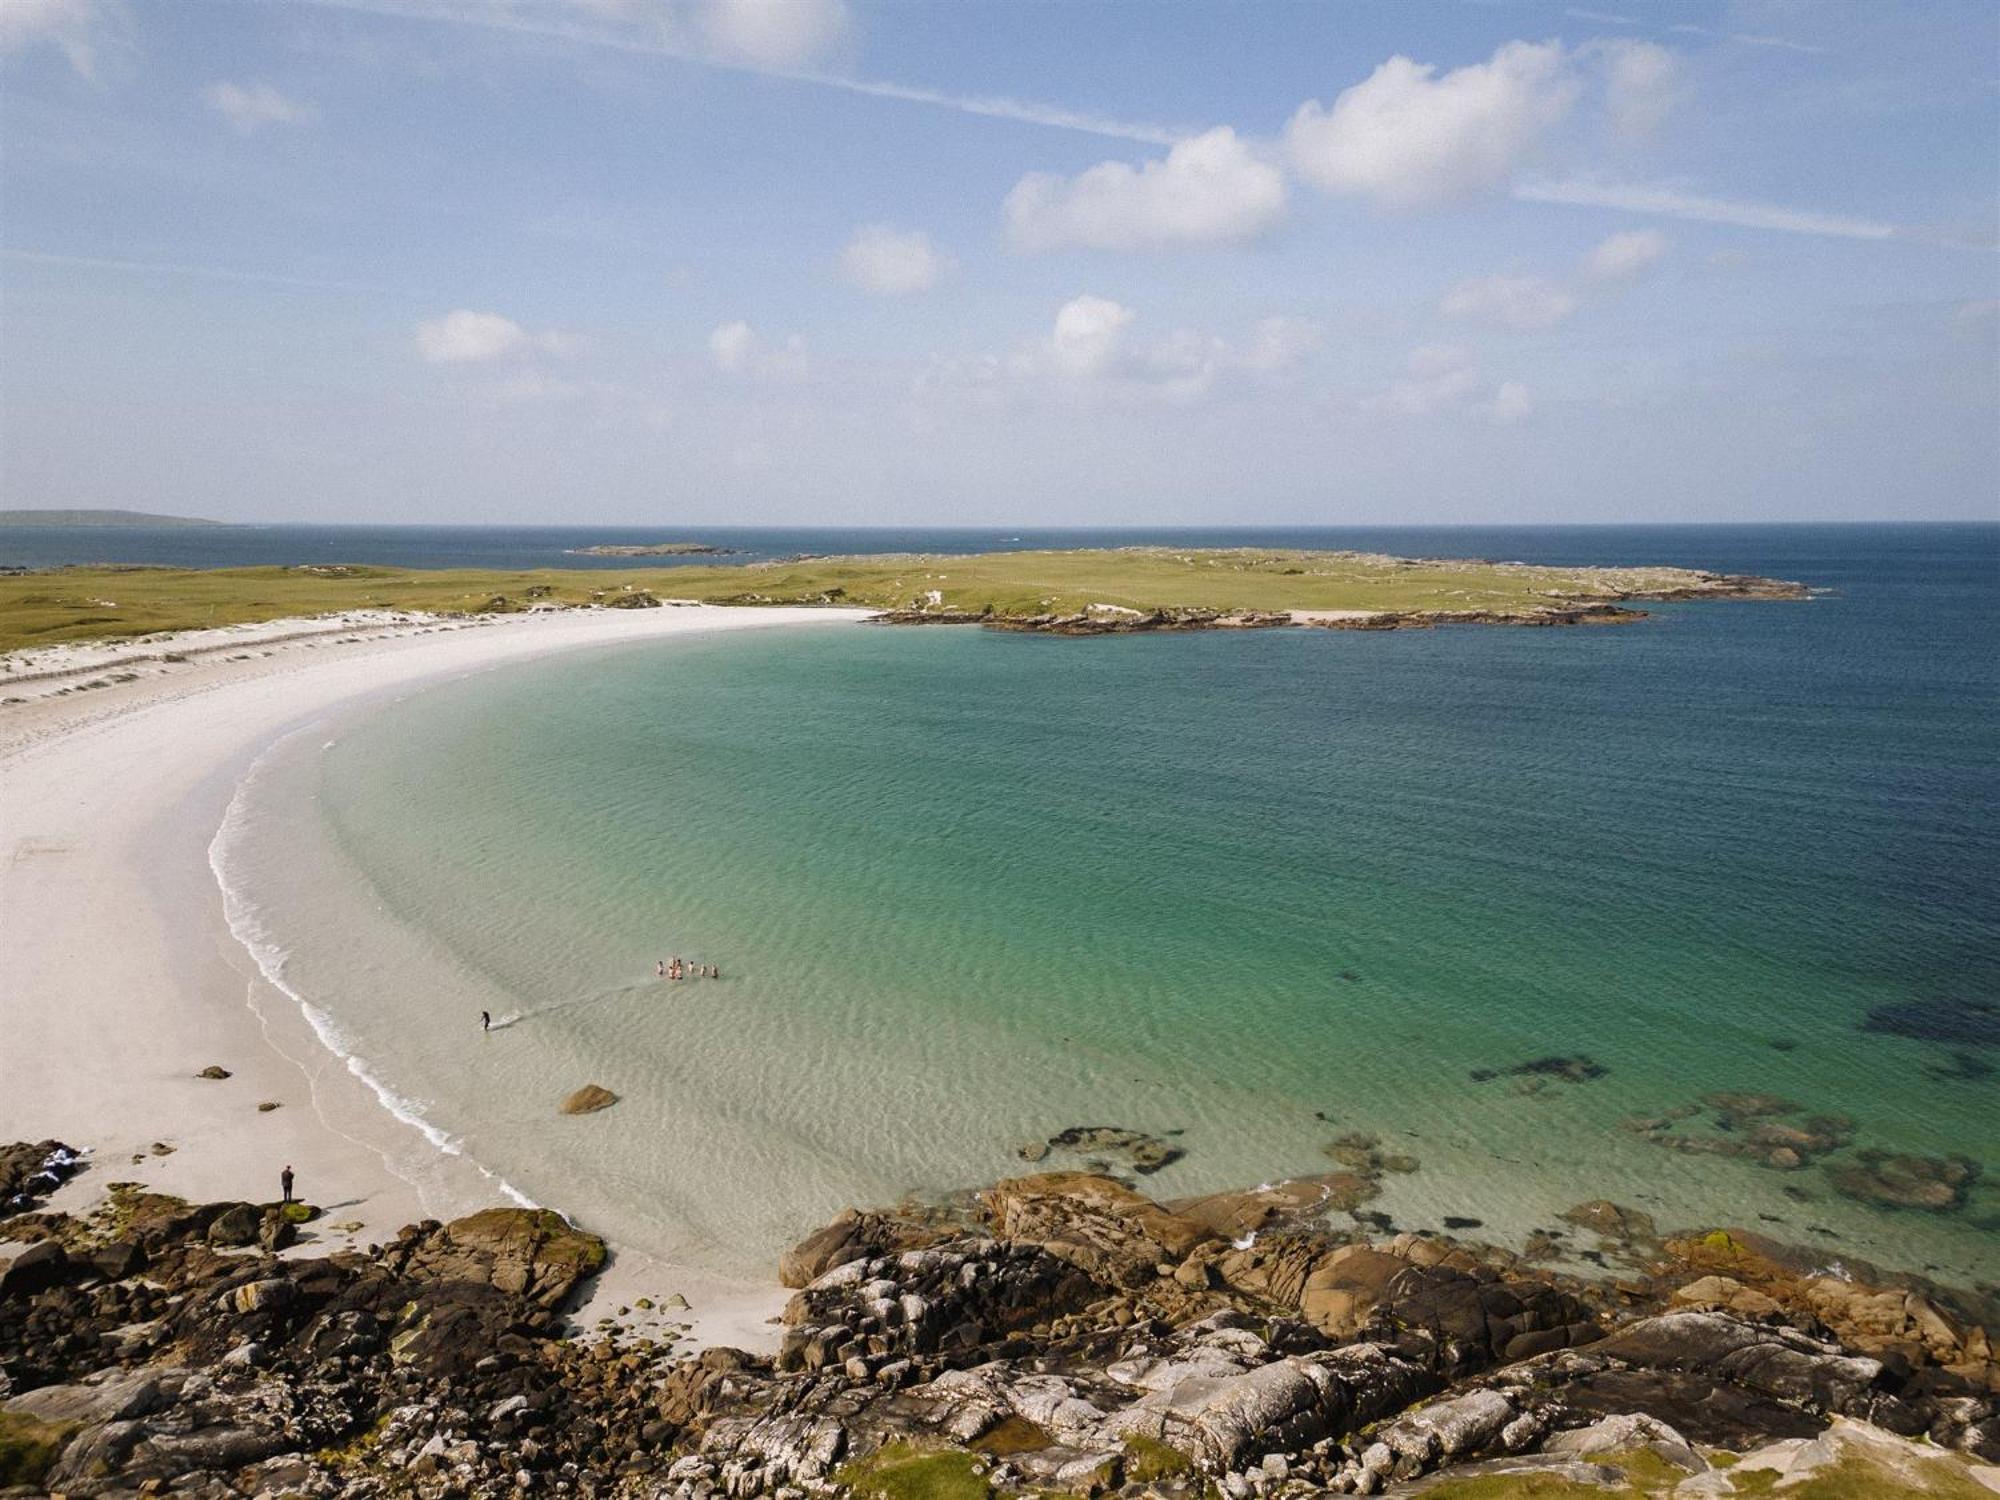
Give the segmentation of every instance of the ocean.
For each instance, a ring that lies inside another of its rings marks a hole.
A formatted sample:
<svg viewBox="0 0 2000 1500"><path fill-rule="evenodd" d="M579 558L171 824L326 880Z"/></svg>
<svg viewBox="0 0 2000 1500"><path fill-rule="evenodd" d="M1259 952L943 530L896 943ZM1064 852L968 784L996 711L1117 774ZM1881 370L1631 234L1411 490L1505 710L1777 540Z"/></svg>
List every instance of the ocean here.
<svg viewBox="0 0 2000 1500"><path fill-rule="evenodd" d="M622 1242L719 1270L766 1275L780 1249L845 1205L941 1196L1029 1168L1020 1149L1076 1125L1130 1127L1185 1152L1142 1186L1161 1198L1337 1169L1328 1148L1364 1135L1415 1170L1383 1173L1365 1213L1519 1245L1578 1201L1611 1197L1672 1226L1724 1224L1969 1285L2000 1277L2000 1185L1984 1176L1944 1211L1886 1206L1839 1190L1902 1155L2000 1169L2000 834L1992 814L2000 784L2000 527L1943 525L1120 533L755 533L755 554L1147 541L1312 545L1561 563L1674 563L1800 579L1812 600L1669 605L1623 629L1228 633L1075 639L862 626L622 646L470 676L304 726L258 762L213 850L237 928L426 1143L472 1156L525 1197L563 1208ZM322 560L546 566L607 533L304 529L89 538L127 561ZM588 1081L622 1096L601 1115L561 1117L557 1102ZM720 980L661 982L656 959L719 964ZM657 534L724 543L750 534L671 527ZM47 557L8 536L0 560Z"/></svg>

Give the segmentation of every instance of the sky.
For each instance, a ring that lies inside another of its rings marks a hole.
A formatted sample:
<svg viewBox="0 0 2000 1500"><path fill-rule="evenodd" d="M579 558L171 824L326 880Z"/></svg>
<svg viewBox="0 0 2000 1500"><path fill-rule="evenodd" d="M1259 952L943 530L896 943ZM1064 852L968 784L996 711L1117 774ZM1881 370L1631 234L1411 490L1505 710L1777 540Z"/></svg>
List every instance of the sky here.
<svg viewBox="0 0 2000 1500"><path fill-rule="evenodd" d="M0 0L0 507L125 507L230 520L530 524L1124 525L2000 519L2000 5L1991 0L1381 0Z"/></svg>

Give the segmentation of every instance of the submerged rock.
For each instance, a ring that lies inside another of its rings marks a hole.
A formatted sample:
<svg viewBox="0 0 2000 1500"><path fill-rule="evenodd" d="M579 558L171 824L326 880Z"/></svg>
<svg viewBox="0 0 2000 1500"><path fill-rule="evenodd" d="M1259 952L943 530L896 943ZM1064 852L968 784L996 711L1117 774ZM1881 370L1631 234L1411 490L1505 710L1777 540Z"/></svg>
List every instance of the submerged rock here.
<svg viewBox="0 0 2000 1500"><path fill-rule="evenodd" d="M1475 1068L1468 1075L1476 1082L1485 1082L1500 1077L1514 1077L1524 1079L1550 1079L1573 1084L1579 1084L1600 1079L1608 1074L1609 1068L1585 1054L1547 1056L1534 1059L1502 1069Z"/></svg>
<svg viewBox="0 0 2000 1500"><path fill-rule="evenodd" d="M1127 1128L1107 1126L1076 1126L1067 1128L1042 1143L1025 1146L1018 1153L1025 1161L1036 1162L1045 1159L1051 1150L1119 1158L1136 1173L1149 1176L1186 1155L1182 1148L1156 1136Z"/></svg>
<svg viewBox="0 0 2000 1500"><path fill-rule="evenodd" d="M2000 1048L2000 1004L1979 1000L1941 997L1882 1005L1870 1011L1861 1024L1862 1031L1967 1047Z"/></svg>
<svg viewBox="0 0 2000 1500"><path fill-rule="evenodd" d="M1966 1157L1939 1158L1866 1149L1856 1152L1852 1160L1827 1167L1827 1175L1834 1189L1842 1195L1883 1208L1947 1212L1962 1207L1972 1184L1980 1174L1980 1164Z"/></svg>
<svg viewBox="0 0 2000 1500"><path fill-rule="evenodd" d="M559 1107L561 1112L568 1115L576 1115L596 1112L610 1107L619 1101L619 1096L612 1091L592 1082L580 1088L564 1099Z"/></svg>

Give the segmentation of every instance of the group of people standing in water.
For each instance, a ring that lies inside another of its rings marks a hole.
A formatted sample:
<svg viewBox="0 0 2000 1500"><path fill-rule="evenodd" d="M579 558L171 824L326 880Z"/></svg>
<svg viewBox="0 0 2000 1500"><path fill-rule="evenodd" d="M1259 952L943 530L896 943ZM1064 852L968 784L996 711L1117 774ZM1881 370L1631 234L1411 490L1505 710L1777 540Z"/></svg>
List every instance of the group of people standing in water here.
<svg viewBox="0 0 2000 1500"><path fill-rule="evenodd" d="M719 966L712 964L689 964L677 955L669 959L656 960L656 977L677 981L685 979L721 979ZM481 1010L480 1017L482 1031L490 1031L495 1023L489 1011Z"/></svg>
<svg viewBox="0 0 2000 1500"><path fill-rule="evenodd" d="M709 979L720 979L719 966L710 964L696 965L686 964L680 957L676 957L656 961L656 975L661 978L678 981L686 978Z"/></svg>

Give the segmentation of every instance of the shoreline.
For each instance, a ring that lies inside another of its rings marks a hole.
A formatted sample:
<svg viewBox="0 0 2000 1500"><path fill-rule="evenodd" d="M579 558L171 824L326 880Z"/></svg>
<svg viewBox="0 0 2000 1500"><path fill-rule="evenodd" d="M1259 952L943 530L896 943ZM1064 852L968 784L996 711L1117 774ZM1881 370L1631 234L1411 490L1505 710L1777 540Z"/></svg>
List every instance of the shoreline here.
<svg viewBox="0 0 2000 1500"><path fill-rule="evenodd" d="M866 611L694 608L544 612L455 623L344 618L321 630L295 620L231 631L189 661L170 638L150 668L85 694L46 678L43 692L0 711L0 768L10 792L0 810L0 907L9 913L9 1044L0 1054L0 1138L57 1136L92 1146L97 1168L61 1190L54 1207L75 1209L119 1179L193 1200L268 1196L285 1164L353 1246L384 1242L406 1224L509 1201L477 1162L442 1154L399 1119L315 1032L297 999L271 984L230 926L208 853L249 766L282 736L343 705L557 652L720 630L850 623ZM599 1282L582 1319L641 1297L685 1296L695 1340L764 1346L783 1293L666 1265L628 1248ZM224 1080L196 1076L211 1064L229 1070Z"/></svg>

